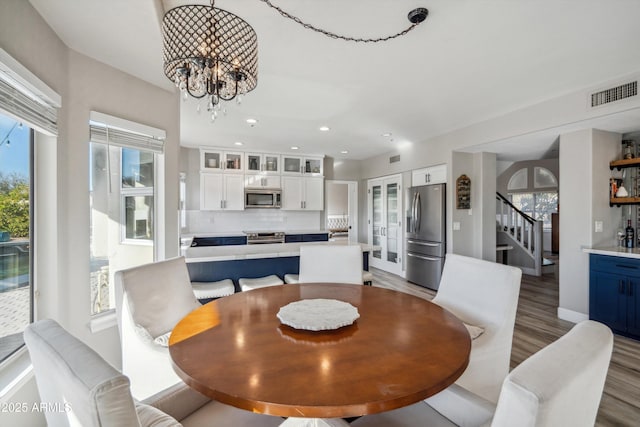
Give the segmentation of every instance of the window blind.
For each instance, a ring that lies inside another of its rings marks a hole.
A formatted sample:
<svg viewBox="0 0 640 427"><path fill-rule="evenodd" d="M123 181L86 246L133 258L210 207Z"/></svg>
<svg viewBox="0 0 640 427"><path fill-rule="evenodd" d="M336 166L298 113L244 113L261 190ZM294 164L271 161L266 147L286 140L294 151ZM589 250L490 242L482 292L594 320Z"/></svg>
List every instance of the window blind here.
<svg viewBox="0 0 640 427"><path fill-rule="evenodd" d="M57 121L57 106L44 95L34 91L22 84L17 79L13 77L13 73L7 68L0 56L0 109L19 120L23 121L32 127L47 134L55 136L58 132Z"/></svg>
<svg viewBox="0 0 640 427"><path fill-rule="evenodd" d="M164 144L164 140L157 137L152 136L112 127L101 123L96 123L90 122L90 137L92 142L96 142L148 151L159 154L163 154Z"/></svg>

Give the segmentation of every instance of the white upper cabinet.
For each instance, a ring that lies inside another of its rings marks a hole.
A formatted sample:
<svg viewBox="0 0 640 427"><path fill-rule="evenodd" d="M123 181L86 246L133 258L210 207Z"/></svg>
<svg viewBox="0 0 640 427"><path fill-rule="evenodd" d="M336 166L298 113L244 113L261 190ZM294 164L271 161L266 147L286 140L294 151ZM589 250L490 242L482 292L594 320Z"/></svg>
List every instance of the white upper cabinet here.
<svg viewBox="0 0 640 427"><path fill-rule="evenodd" d="M246 173L244 177L244 186L247 188L267 188L274 189L281 188L281 177L279 176L268 175L258 174L250 174Z"/></svg>
<svg viewBox="0 0 640 427"><path fill-rule="evenodd" d="M201 210L244 210L244 184L242 175L230 175L218 173L201 173Z"/></svg>
<svg viewBox="0 0 640 427"><path fill-rule="evenodd" d="M245 173L260 173L270 175L279 175L281 170L281 160L279 154L261 153L245 153Z"/></svg>
<svg viewBox="0 0 640 427"><path fill-rule="evenodd" d="M244 156L242 152L225 151L213 149L200 149L200 168L201 172L214 172L237 173L242 173L244 169Z"/></svg>
<svg viewBox="0 0 640 427"><path fill-rule="evenodd" d="M311 157L295 156L283 155L282 158L283 167L282 172L283 175L300 175L319 176L323 176L323 157Z"/></svg>
<svg viewBox="0 0 640 427"><path fill-rule="evenodd" d="M432 184L446 183L447 177L447 165L445 164L438 165L412 171L412 186L416 186Z"/></svg>

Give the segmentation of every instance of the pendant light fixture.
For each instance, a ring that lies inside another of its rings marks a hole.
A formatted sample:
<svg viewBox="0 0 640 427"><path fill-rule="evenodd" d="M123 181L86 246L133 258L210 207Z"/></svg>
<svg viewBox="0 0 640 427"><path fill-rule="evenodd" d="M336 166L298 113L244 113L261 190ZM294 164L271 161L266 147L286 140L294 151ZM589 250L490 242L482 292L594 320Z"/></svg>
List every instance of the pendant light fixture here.
<svg viewBox="0 0 640 427"><path fill-rule="evenodd" d="M213 0L210 6L202 5L183 5L171 9L164 15L162 29L164 65L164 74L177 85L185 100L190 96L199 99L208 98L207 108L213 122L220 112L226 112L221 102L236 99L237 103L242 103L242 97L256 87L258 78L257 69L257 36L254 30L246 21L231 13L215 7Z"/></svg>
<svg viewBox="0 0 640 427"><path fill-rule="evenodd" d="M214 6L214 0L208 5L183 5L168 10L164 16L162 27L164 70L165 75L176 84L185 100L190 96L197 99L208 98L207 110L211 115L212 123L220 113L227 113L222 103L234 99L241 104L243 96L255 88L258 80L257 67L258 44L256 32L247 22L234 14ZM429 10L419 7L409 12L408 17L410 26L396 34L374 38L363 38L341 35L318 28L285 11L268 0L260 0L276 11L282 16L295 22L306 28L334 39L356 42L372 43L385 42L405 35L426 19Z"/></svg>

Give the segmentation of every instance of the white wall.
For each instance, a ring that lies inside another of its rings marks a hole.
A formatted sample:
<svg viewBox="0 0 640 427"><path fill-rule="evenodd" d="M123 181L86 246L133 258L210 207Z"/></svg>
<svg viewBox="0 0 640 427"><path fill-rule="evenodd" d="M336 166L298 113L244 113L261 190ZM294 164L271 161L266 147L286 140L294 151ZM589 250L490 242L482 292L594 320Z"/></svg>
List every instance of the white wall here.
<svg viewBox="0 0 640 427"><path fill-rule="evenodd" d="M348 216L348 184L342 183L326 182L325 203L327 215L339 215Z"/></svg>
<svg viewBox="0 0 640 427"><path fill-rule="evenodd" d="M447 202L448 217L451 217L447 227L448 239L447 252L453 253L466 256L474 256L476 247L476 237L474 231L476 226L473 215L469 215L469 210L464 210L456 209L455 200L455 181L460 175L465 174L471 179L471 190L472 188L471 201L472 209L477 207L476 202L478 183L475 178L474 169L474 156L470 153L453 152L451 161L450 174L447 186ZM453 222L459 224L459 230L453 230Z"/></svg>
<svg viewBox="0 0 640 427"><path fill-rule="evenodd" d="M476 153L474 156L474 175L476 183L474 186L472 179L472 214L475 218L475 229L480 231L480 242L476 242L476 253L475 257L494 262L496 261L496 155L492 153Z"/></svg>
<svg viewBox="0 0 640 427"><path fill-rule="evenodd" d="M62 107L59 111L59 135L55 144L37 148L36 229L36 279L40 297L35 318L55 318L72 333L91 346L116 367L120 365L120 354L118 333L115 326L94 334L90 333L89 264L88 129L89 111L94 110L166 130L167 136L165 151L165 211L160 213L164 218L167 245L163 255L169 257L179 254L178 211L179 97L68 49L35 11L27 0L3 0L0 4L0 46L39 78L62 96ZM1 425L19 425L32 424L16 415L8 417L3 414Z"/></svg>
<svg viewBox="0 0 640 427"><path fill-rule="evenodd" d="M559 161L562 178L559 189L562 199L562 213L560 217L560 257L562 261L559 273L560 287L558 317L575 322L589 317L589 259L583 248L605 244L611 246L619 220L619 209L609 207L609 179L610 173L608 165L610 161L619 158L621 135L613 133L588 129L560 135L560 154ZM594 233L594 220L604 221L604 233Z"/></svg>

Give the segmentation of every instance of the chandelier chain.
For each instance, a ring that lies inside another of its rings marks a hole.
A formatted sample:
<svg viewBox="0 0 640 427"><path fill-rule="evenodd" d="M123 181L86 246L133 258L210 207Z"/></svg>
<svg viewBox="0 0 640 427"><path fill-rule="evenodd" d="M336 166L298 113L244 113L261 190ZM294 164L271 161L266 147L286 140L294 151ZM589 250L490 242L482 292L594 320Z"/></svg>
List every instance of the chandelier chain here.
<svg viewBox="0 0 640 427"><path fill-rule="evenodd" d="M269 0L260 0L280 13L284 17L293 21L308 29L312 30L334 39L339 39L349 41L367 43L375 43L382 42L397 38L405 35L416 27L420 22L413 23L407 28L402 31L395 34L384 37L374 38L360 38L345 36L321 29L303 21L299 18L285 11L276 5L275 5Z"/></svg>

